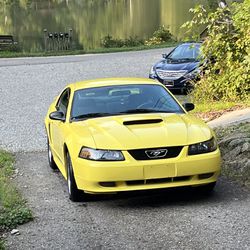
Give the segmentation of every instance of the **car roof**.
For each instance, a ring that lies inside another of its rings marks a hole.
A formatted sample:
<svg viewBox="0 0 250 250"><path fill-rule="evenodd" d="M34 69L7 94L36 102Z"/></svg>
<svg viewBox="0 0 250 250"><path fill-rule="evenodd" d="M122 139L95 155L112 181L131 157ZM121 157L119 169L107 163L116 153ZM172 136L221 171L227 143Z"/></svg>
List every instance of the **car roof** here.
<svg viewBox="0 0 250 250"><path fill-rule="evenodd" d="M81 89L97 87L112 86L121 85L140 84L148 84L163 85L155 80L144 78L100 78L102 79L87 80L74 83L68 85L68 87L71 87L75 91Z"/></svg>
<svg viewBox="0 0 250 250"><path fill-rule="evenodd" d="M176 47L180 46L185 45L200 45L203 43L201 42L185 42L180 44Z"/></svg>

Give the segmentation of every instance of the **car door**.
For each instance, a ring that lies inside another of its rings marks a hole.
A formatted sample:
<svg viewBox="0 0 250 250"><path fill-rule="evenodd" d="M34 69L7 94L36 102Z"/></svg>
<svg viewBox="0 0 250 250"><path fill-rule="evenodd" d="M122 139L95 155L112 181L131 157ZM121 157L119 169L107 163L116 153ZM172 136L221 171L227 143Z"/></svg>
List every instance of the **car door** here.
<svg viewBox="0 0 250 250"><path fill-rule="evenodd" d="M51 137L52 141L52 145L54 152L54 157L56 157L63 165L64 160L64 156L63 147L65 140L64 132L66 124L66 121L67 120L63 121L51 120L50 127ZM59 98L57 103L56 106L57 111L59 111L63 113L65 118L66 119L67 114L70 96L70 89L68 88L64 90Z"/></svg>

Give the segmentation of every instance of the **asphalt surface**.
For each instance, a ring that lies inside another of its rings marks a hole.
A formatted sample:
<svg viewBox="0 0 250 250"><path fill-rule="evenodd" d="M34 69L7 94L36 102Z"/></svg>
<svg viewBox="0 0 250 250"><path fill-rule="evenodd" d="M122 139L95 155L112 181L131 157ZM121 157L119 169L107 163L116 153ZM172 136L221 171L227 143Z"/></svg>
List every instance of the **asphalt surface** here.
<svg viewBox="0 0 250 250"><path fill-rule="evenodd" d="M157 49L157 50L91 55L59 57L35 58L0 59L0 106L1 110L0 123L0 147L15 152L23 151L27 152L45 150L46 139L43 121L49 106L53 100L67 84L81 80L108 77L147 77L151 66L157 61L161 59L161 53L166 53L171 49Z"/></svg>
<svg viewBox="0 0 250 250"><path fill-rule="evenodd" d="M49 105L53 99L67 83L85 79L116 76L123 77L133 76L140 77L147 77L150 66L161 58L161 54L167 50L160 49L148 51L95 55L44 58L0 59L0 105L1 109L0 124L0 146L16 153L16 166L18 173L15 178L18 187L28 201L29 206L33 210L35 217L34 221L19 227L20 235L8 235L7 244L9 249L250 249L250 192L224 178L220 180L213 196L209 197L203 197L187 189L152 192L127 193L122 195L102 196L97 196L87 202L73 203L69 201L65 181L58 172L52 172L48 166L46 152L34 152L44 150L46 139L43 124L43 120Z"/></svg>
<svg viewBox="0 0 250 250"><path fill-rule="evenodd" d="M70 202L68 198L66 184L60 173L51 171L47 163L47 157L45 153L17 154L17 166L19 173L16 179L18 185L21 189L35 215L35 221L19 227L20 235L8 237L8 243L9 249L92 249L194 249L250 249L250 197L249 190L245 190L240 187L225 180L221 179L212 197L203 197L187 189L175 190L168 190L159 192L127 193L122 195L102 196L95 196L92 201L76 203Z"/></svg>

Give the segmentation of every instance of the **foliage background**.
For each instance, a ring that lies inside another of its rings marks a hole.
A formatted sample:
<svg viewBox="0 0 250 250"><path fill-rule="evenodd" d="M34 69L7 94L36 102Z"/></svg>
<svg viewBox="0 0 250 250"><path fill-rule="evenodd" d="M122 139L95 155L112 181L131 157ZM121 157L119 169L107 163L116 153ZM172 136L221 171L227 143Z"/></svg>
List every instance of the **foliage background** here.
<svg viewBox="0 0 250 250"><path fill-rule="evenodd" d="M211 12L204 8L204 6L200 5L195 8L190 10L194 15L192 20L184 24L182 28L186 28L188 37L196 40L200 39L198 31L203 27L207 27L206 31L207 35L202 46L202 52L207 61L204 68L204 73L192 94L194 100L202 102L223 100L224 101L236 101L249 100L250 84L250 0L245 0L239 3L234 3L228 8L218 8L214 11Z"/></svg>
<svg viewBox="0 0 250 250"><path fill-rule="evenodd" d="M0 34L7 34L14 35L14 37L22 47L25 52L36 52L43 51L44 42L43 35L43 29L47 28L48 31L55 32L66 32L69 28L73 28L73 39L75 49L83 50L82 48L88 50L100 47L100 40L109 34L112 38L126 39L130 37L137 37L144 40L149 38L152 34L159 26L164 25L170 28L170 32L176 37L179 37L182 33L179 28L185 21L192 19L192 15L187 11L193 6L198 3L207 3L207 1L218 1L216 0L118 0L22 0L0 0Z"/></svg>

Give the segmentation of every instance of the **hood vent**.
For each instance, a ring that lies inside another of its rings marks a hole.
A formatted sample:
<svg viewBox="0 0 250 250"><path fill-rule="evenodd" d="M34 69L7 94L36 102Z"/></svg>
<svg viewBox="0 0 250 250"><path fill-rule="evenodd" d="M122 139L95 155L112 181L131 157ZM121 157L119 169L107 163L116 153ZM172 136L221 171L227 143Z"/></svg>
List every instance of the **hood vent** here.
<svg viewBox="0 0 250 250"><path fill-rule="evenodd" d="M123 125L137 125L146 124L150 124L159 123L163 121L162 119L148 119L146 120L137 120L127 121L123 122Z"/></svg>

